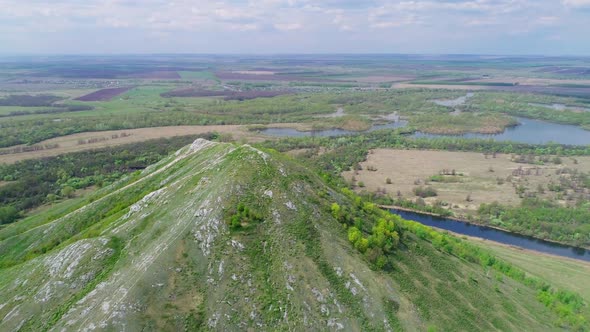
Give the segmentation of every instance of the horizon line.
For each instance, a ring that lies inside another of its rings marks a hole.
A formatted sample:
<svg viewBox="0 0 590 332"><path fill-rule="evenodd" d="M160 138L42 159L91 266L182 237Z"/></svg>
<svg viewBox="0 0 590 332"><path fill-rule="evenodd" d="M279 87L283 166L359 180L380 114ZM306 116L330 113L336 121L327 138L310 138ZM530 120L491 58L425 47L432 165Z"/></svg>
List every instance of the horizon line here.
<svg viewBox="0 0 590 332"><path fill-rule="evenodd" d="M0 57L16 57L20 56L35 57L84 56L315 56L335 56L424 56L479 56L502 57L540 57L549 58L570 57L585 58L590 57L590 54L536 54L516 53L512 54L492 53L418 53L412 52L406 53L384 52L365 52L367 53L355 52L350 53L342 52L311 52L307 53L289 52L250 53L246 52L214 52L210 53L200 52L140 52L136 53L130 52L110 53L42 53L17 52L13 53L0 53Z"/></svg>

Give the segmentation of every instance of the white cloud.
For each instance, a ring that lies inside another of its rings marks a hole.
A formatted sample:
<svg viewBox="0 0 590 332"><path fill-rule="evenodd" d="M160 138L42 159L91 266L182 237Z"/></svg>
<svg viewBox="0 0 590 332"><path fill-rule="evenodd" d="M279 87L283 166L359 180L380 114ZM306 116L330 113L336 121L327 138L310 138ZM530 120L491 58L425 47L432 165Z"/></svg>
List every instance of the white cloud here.
<svg viewBox="0 0 590 332"><path fill-rule="evenodd" d="M537 18L536 23L540 25L555 25L559 23L560 19L559 17L555 16L542 16Z"/></svg>
<svg viewBox="0 0 590 332"><path fill-rule="evenodd" d="M299 23L276 23L278 24L274 24L274 27L279 30L286 31L290 31L299 30L303 28L303 25Z"/></svg>
<svg viewBox="0 0 590 332"><path fill-rule="evenodd" d="M200 42L207 51L213 52L212 45L222 45L229 50L252 49L293 49L294 45L307 45L306 52L315 47L325 52L331 46L336 51L346 51L349 46L368 51L380 51L384 40L393 45L399 45L426 50L436 41L460 35L466 49L470 48L470 43L495 38L498 48L505 47L503 43L515 36L519 38L537 38L536 45L545 42L548 35L561 35L563 44L569 40L580 48L590 48L584 33L590 19L590 12L578 9L590 6L590 0L371 0L364 1L346 0L178 0L171 1L161 0L0 0L0 42L21 40L21 44L51 44L52 40L43 33L53 32L57 42L68 39L59 36L68 34L75 36L82 32L91 35L83 49L92 49L92 39L110 40L122 39L120 44L126 45L125 37L140 41L144 38L159 38L171 45L183 42L186 50ZM391 29L403 30L404 33L392 34ZM183 35L187 36L185 41L175 40ZM257 38L245 38L241 33L247 34ZM257 43L270 43L259 47ZM10 44L2 44L5 49Z"/></svg>
<svg viewBox="0 0 590 332"><path fill-rule="evenodd" d="M568 7L581 8L590 7L590 0L562 0L563 4Z"/></svg>

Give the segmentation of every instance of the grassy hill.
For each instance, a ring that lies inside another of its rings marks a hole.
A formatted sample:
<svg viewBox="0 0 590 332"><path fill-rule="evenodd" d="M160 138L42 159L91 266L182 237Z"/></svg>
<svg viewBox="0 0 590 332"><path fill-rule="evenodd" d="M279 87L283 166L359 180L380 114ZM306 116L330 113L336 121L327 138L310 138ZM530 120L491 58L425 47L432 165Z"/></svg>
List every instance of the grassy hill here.
<svg viewBox="0 0 590 332"><path fill-rule="evenodd" d="M396 218L351 195L327 186L318 176L290 158L271 151L261 151L250 146L216 143L200 139L155 165L94 193L84 200L68 201L0 230L0 330L198 330L348 330L352 331L419 330L439 331L510 330L555 330L573 327L564 319L574 315L581 317L574 328L583 329L588 306L576 307L565 314L554 308L560 305L569 308L566 299L542 304L538 286L521 278L510 278L490 264L477 263L456 252L456 241ZM375 245L380 220L391 221L400 242L383 250ZM362 239L368 238L369 250L349 241L352 227L360 229ZM335 203L354 218L350 223L334 210ZM375 265L375 251L384 259Z"/></svg>

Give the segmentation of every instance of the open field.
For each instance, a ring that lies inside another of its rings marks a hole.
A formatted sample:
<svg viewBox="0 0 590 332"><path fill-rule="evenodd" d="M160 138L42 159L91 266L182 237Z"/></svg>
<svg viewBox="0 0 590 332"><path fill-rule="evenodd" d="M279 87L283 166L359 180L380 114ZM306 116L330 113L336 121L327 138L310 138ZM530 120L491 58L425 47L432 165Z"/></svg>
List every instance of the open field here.
<svg viewBox="0 0 590 332"><path fill-rule="evenodd" d="M176 126L132 129L126 130L116 130L96 132L88 132L64 136L43 141L38 145L51 145L58 144L57 148L35 151L19 153L0 155L0 163L13 163L21 160L54 156L70 152L74 152L110 146L114 146L160 138L217 132L223 134L230 135L235 139L246 139L249 141L259 141L265 139L255 132L249 131L245 126L233 125L212 125L210 126ZM82 141L94 143L88 143L80 144Z"/></svg>
<svg viewBox="0 0 590 332"><path fill-rule="evenodd" d="M219 80L212 71L179 71L178 73L181 77L182 79L201 80L219 81Z"/></svg>
<svg viewBox="0 0 590 332"><path fill-rule="evenodd" d="M294 74L289 73L287 74L260 74L244 73L223 71L219 71L215 73L216 77L222 80L234 80L257 81L283 81L287 82L296 81L319 82L327 82L340 83L355 82L350 80L343 80L312 76L308 76L294 73Z"/></svg>
<svg viewBox="0 0 590 332"><path fill-rule="evenodd" d="M368 75L366 76L361 76L357 78L353 78L358 82L367 83L372 83L393 82L398 82L407 81L415 79L415 76L392 75Z"/></svg>
<svg viewBox="0 0 590 332"><path fill-rule="evenodd" d="M151 72L145 72L134 74L129 75L129 77L134 78L143 78L164 79L179 79L182 77L175 71L153 71Z"/></svg>
<svg viewBox="0 0 590 332"><path fill-rule="evenodd" d="M189 88L184 88L162 93L161 96L165 98L180 97L218 97L223 96L225 100L244 100L260 98L269 98L292 93L291 91L270 90L248 91L217 90L209 90Z"/></svg>
<svg viewBox="0 0 590 332"><path fill-rule="evenodd" d="M106 101L110 100L114 97L123 93L131 89L133 87L121 87L119 88L112 88L102 89L86 95L77 98L74 100L83 101Z"/></svg>
<svg viewBox="0 0 590 332"><path fill-rule="evenodd" d="M451 209L461 214L475 212L480 204L495 202L516 206L522 201L523 193L538 191L540 185L545 193L536 192L538 196L556 200L556 194L547 189L550 183L560 183L560 176L555 172L567 168L585 172L590 172L590 157L576 157L576 165L571 158L561 158L560 165L548 162L544 165L523 164L512 161L512 155L497 154L495 158L491 155L485 156L480 153L462 152L376 149L370 152L366 161L362 163L362 170L348 171L343 174L349 181L355 176L357 186L362 182L365 187L357 189L373 191L383 188L392 196L396 196L398 190L403 198L416 199L414 189L420 186L429 186L437 190L437 196L425 198L426 203L434 204L437 200L448 202ZM387 178L391 178L391 184L386 183ZM564 204L565 200L557 200ZM465 201L469 195L470 201Z"/></svg>

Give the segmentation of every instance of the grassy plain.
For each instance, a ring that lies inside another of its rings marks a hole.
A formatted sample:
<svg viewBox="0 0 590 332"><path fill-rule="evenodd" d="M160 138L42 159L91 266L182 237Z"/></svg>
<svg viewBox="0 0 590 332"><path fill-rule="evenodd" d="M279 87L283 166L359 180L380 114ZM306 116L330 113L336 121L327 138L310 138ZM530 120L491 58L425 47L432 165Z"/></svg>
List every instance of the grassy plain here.
<svg viewBox="0 0 590 332"><path fill-rule="evenodd" d="M219 80L212 71L180 71L178 72L182 79L204 80L208 80L215 81L219 82Z"/></svg>

